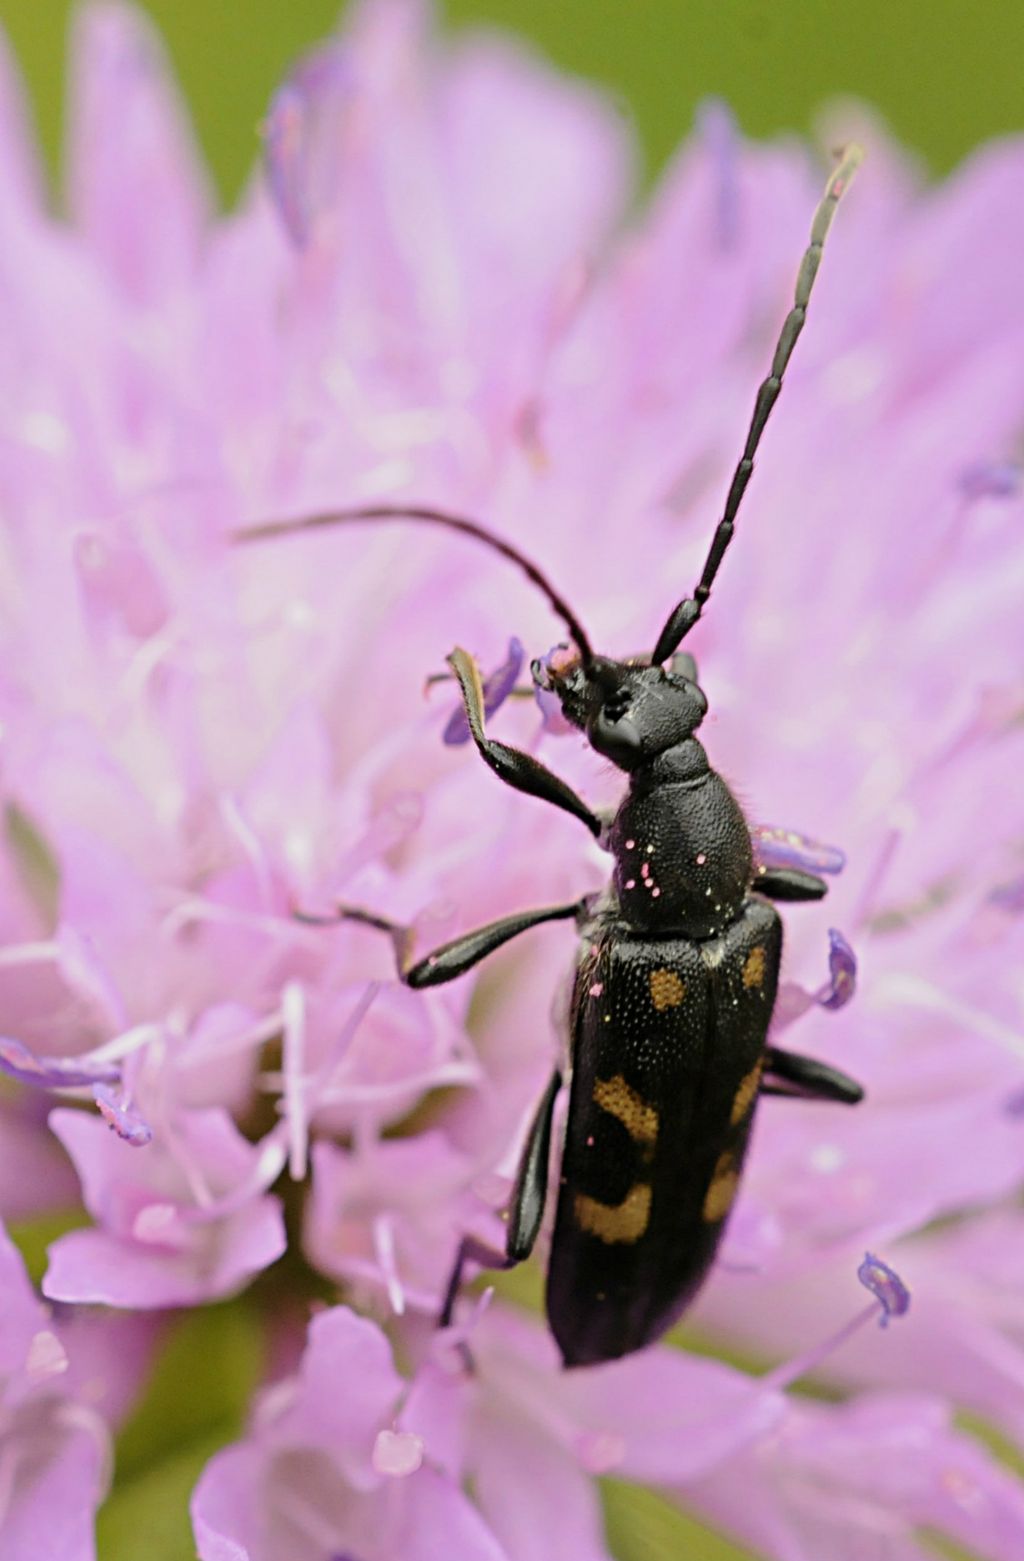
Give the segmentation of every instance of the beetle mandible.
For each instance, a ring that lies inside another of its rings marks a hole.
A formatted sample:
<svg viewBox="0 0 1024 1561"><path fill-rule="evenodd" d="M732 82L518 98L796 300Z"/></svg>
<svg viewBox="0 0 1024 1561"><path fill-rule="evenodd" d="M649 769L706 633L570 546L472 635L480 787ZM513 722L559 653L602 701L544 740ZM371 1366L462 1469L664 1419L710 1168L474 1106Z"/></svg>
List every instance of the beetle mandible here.
<svg viewBox="0 0 1024 1561"><path fill-rule="evenodd" d="M395 941L401 980L417 989L453 981L518 934L543 922L574 918L582 937L570 1009L570 1097L545 1298L548 1319L566 1366L597 1363L636 1351L663 1335L693 1298L709 1272L735 1197L758 1097L766 1093L853 1104L863 1098L860 1086L837 1069L767 1043L781 961L782 921L770 901L820 900L825 880L797 866L755 866L750 831L738 804L694 735L708 708L693 658L678 648L700 617L729 544L758 447L804 321L827 231L861 156L854 146L844 153L813 218L790 312L784 321L699 582L671 611L649 660L620 661L597 655L576 615L529 557L475 521L430 507L383 504L249 526L235 536L245 542L324 526L402 520L446 527L485 544L525 571L566 625L572 643L531 665L535 684L557 695L563 714L595 750L628 775L628 789L609 824L540 761L485 734L485 692L474 658L459 648L449 657L475 747L502 782L575 815L614 858L612 884L599 896L506 917L451 941L413 963L405 930L366 910L340 906L338 915L387 930ZM460 1247L439 1322L450 1324L466 1262L509 1267L530 1256L546 1201L554 1106L564 1079L556 1069L529 1129L510 1202L504 1257L465 1237Z"/></svg>

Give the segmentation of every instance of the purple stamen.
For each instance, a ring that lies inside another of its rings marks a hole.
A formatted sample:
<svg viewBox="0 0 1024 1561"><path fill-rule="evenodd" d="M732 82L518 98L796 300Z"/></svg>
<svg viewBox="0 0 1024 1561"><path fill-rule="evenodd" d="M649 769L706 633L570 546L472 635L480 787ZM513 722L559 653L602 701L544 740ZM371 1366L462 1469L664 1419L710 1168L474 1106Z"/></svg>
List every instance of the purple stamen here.
<svg viewBox="0 0 1024 1561"><path fill-rule="evenodd" d="M970 501L986 498L1013 498L1020 492L1022 469L1019 464L1010 461L980 460L961 470L957 480L957 485L962 496Z"/></svg>
<svg viewBox="0 0 1024 1561"><path fill-rule="evenodd" d="M777 826L756 825L750 830L755 858L758 865L767 869L780 868L795 868L817 873L838 874L845 866L845 855L839 848L818 842L794 831Z"/></svg>
<svg viewBox="0 0 1024 1561"><path fill-rule="evenodd" d="M736 121L728 105L720 99L708 99L698 107L697 125L700 136L707 148L715 173L715 230L718 247L725 252L734 249L739 229L738 143Z"/></svg>
<svg viewBox="0 0 1024 1561"><path fill-rule="evenodd" d="M532 664L535 700L541 713L544 730L551 735L562 736L573 734L577 729L563 715L561 702L554 688L554 683L578 661L578 654L568 645L561 642Z"/></svg>
<svg viewBox="0 0 1024 1561"><path fill-rule="evenodd" d="M875 1306L870 1304L860 1310L829 1337L763 1376L760 1382L764 1388L775 1391L783 1390L818 1368L840 1349L874 1317L879 1316L880 1326L887 1326L889 1318L902 1316L909 1310L910 1292L894 1270L873 1254L867 1253L857 1272L858 1280L872 1292L882 1309L880 1316Z"/></svg>
<svg viewBox="0 0 1024 1561"><path fill-rule="evenodd" d="M832 1011L839 1011L852 999L856 989L857 963L854 951L843 935L836 929L829 929L829 979L813 993L797 983L785 982L780 987L772 1025L776 1032L783 1030L800 1018L815 1004Z"/></svg>
<svg viewBox="0 0 1024 1561"><path fill-rule="evenodd" d="M117 1096L112 1088L103 1084L96 1084L93 1091L97 1107L110 1128L121 1138L133 1147L145 1147L153 1140L153 1130L139 1112Z"/></svg>
<svg viewBox="0 0 1024 1561"><path fill-rule="evenodd" d="M1008 912L1015 914L1024 912L1024 875L996 887L988 895L989 902Z"/></svg>
<svg viewBox="0 0 1024 1561"><path fill-rule="evenodd" d="M556 681L569 673L579 660L578 653L569 645L563 641L552 648L534 664L534 678L540 688L548 689L552 687L552 680Z"/></svg>
<svg viewBox="0 0 1024 1561"><path fill-rule="evenodd" d="M844 1008L854 995L856 989L857 961L853 949L841 932L836 929L829 929L830 950L829 955L830 980L815 994L815 1001L824 1008L834 1011Z"/></svg>
<svg viewBox="0 0 1024 1561"><path fill-rule="evenodd" d="M54 1089L116 1084L120 1081L121 1071L118 1065L107 1063L92 1063L85 1058L40 1057L19 1041L8 1038L0 1038L0 1069L14 1079L36 1087Z"/></svg>
<svg viewBox="0 0 1024 1561"><path fill-rule="evenodd" d="M264 126L266 175L271 193L290 238L299 250L309 245L318 216L331 203L339 148L339 126L334 122L344 103L347 72L343 53L337 46L318 49L299 64L274 95Z"/></svg>
<svg viewBox="0 0 1024 1561"><path fill-rule="evenodd" d="M895 1271L881 1259L868 1251L857 1271L858 1280L875 1295L882 1307L880 1325L886 1327L890 1318L904 1316L909 1309L911 1297L910 1291Z"/></svg>
<svg viewBox="0 0 1024 1561"><path fill-rule="evenodd" d="M506 700L514 688L522 667L524 656L523 645L513 636L509 641L506 659L483 679L484 709L486 717L493 715ZM446 745L455 746L469 742L471 735L465 712L461 706L453 712L444 730L443 741Z"/></svg>

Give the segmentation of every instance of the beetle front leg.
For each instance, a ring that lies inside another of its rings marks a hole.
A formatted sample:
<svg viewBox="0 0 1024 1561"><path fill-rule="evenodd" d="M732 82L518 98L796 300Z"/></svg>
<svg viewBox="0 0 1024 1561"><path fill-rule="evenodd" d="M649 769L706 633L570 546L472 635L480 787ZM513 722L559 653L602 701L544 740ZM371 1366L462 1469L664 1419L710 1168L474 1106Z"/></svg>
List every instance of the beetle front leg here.
<svg viewBox="0 0 1024 1561"><path fill-rule="evenodd" d="M859 1103L864 1097L864 1088L849 1076L816 1059L772 1046L767 1048L761 1094L818 1101L828 1101L851 1105Z"/></svg>
<svg viewBox="0 0 1024 1561"><path fill-rule="evenodd" d="M516 1266L531 1255L541 1223L546 1197L554 1105L562 1083L561 1073L555 1070L533 1118L521 1155L509 1208L505 1254L500 1254L473 1236L464 1237L460 1245L438 1319L438 1327L443 1328L450 1326L466 1263L474 1262L486 1268L504 1271Z"/></svg>
<svg viewBox="0 0 1024 1561"><path fill-rule="evenodd" d="M597 839L602 834L602 821L564 781L527 753L487 737L484 728L485 712L482 682L475 659L459 647L446 659L459 684L470 732L478 750L485 761L504 783L529 795L535 796L570 813L581 820Z"/></svg>

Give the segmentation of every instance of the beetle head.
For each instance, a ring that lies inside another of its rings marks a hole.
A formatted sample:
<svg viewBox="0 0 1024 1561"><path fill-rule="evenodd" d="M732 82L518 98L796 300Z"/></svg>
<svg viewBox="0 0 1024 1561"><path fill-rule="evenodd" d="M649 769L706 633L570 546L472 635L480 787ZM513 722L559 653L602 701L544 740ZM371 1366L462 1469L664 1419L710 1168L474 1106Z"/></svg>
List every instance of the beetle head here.
<svg viewBox="0 0 1024 1561"><path fill-rule="evenodd" d="M531 669L536 686L557 696L565 719L585 733L591 746L626 772L637 769L661 753L685 740L698 728L707 709L707 700L698 685L684 674L657 666L615 661L598 656L585 664L568 646L559 645L544 658L533 661Z"/></svg>

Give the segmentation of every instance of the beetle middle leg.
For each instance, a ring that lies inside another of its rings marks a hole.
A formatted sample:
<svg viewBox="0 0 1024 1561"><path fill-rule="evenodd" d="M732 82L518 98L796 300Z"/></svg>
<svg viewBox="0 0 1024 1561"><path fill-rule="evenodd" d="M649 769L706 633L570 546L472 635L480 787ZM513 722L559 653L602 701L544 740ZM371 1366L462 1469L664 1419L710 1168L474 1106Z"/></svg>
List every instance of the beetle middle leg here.
<svg viewBox="0 0 1024 1561"><path fill-rule="evenodd" d="M301 912L297 913L300 920L317 925L334 925L340 921L350 921L369 926L389 935L394 946L399 979L416 990L446 983L459 977L520 933L550 921L576 919L587 909L589 896L577 901L537 910L515 913L462 935L440 946L416 961L411 960L412 929L359 907L342 905L329 917L314 916Z"/></svg>

